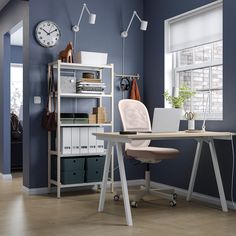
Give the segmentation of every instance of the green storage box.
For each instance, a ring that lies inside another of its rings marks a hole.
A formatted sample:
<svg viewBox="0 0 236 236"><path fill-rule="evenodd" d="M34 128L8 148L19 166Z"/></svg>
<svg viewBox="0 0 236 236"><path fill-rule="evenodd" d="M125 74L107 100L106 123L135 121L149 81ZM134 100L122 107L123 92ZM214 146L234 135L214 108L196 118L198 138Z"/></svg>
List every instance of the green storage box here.
<svg viewBox="0 0 236 236"><path fill-rule="evenodd" d="M84 181L85 171L83 170L75 170L73 171L61 171L61 183L64 184L71 184L84 183ZM52 173L52 179L57 180L57 174L55 169Z"/></svg>
<svg viewBox="0 0 236 236"><path fill-rule="evenodd" d="M85 162L85 158L82 157L64 158L65 157L61 158L61 171L67 171L80 170L84 170ZM57 161L56 157L52 157L52 170L56 169L57 167Z"/></svg>
<svg viewBox="0 0 236 236"><path fill-rule="evenodd" d="M87 157L86 160L86 174L85 181L88 182L100 182L102 181L104 166L105 161L105 157L103 156L96 156L92 157Z"/></svg>
<svg viewBox="0 0 236 236"><path fill-rule="evenodd" d="M88 124L89 123L89 119L87 118L74 118L74 120L73 120L75 124Z"/></svg>
<svg viewBox="0 0 236 236"><path fill-rule="evenodd" d="M60 117L61 119L61 123L64 124L73 124L74 118L74 114L72 113L61 113Z"/></svg>
<svg viewBox="0 0 236 236"><path fill-rule="evenodd" d="M61 123L64 124L73 124L74 120L73 118L61 118Z"/></svg>

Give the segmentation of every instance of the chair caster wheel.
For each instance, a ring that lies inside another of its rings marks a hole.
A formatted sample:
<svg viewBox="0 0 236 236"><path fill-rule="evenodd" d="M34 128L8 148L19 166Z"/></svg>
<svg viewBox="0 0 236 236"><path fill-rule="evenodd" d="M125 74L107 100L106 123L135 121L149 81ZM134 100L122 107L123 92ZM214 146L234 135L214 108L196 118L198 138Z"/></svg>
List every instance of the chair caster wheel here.
<svg viewBox="0 0 236 236"><path fill-rule="evenodd" d="M132 201L130 204L132 208L137 208L138 207L138 203L136 201Z"/></svg>
<svg viewBox="0 0 236 236"><path fill-rule="evenodd" d="M173 200L176 200L177 198L177 194L175 192L173 195Z"/></svg>
<svg viewBox="0 0 236 236"><path fill-rule="evenodd" d="M119 201L120 200L120 196L118 195L114 195L113 199L115 200L113 201Z"/></svg>
<svg viewBox="0 0 236 236"><path fill-rule="evenodd" d="M170 206L173 207L177 205L175 204L177 204L175 200L173 200L169 202Z"/></svg>

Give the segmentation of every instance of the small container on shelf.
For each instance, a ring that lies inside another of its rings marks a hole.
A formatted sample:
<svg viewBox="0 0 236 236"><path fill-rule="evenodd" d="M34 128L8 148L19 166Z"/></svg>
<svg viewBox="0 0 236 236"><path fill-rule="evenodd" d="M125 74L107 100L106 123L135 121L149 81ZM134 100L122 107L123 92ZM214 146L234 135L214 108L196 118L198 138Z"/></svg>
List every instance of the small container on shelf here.
<svg viewBox="0 0 236 236"><path fill-rule="evenodd" d="M86 124L90 123L87 121L89 121L88 117L88 113L75 113L74 116L74 123L77 124Z"/></svg>
<svg viewBox="0 0 236 236"><path fill-rule="evenodd" d="M89 124L95 124L96 122L96 114L89 114Z"/></svg>
<svg viewBox="0 0 236 236"><path fill-rule="evenodd" d="M61 117L60 115L61 119L61 123L64 124L72 124L74 119L74 114L72 113L61 113Z"/></svg>

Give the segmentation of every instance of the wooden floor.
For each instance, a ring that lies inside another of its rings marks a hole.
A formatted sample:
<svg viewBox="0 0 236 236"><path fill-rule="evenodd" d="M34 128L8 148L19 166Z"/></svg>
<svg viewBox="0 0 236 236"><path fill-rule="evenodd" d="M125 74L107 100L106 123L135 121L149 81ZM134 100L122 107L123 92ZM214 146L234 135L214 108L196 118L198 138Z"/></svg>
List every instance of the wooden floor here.
<svg viewBox="0 0 236 236"><path fill-rule="evenodd" d="M62 199L57 199L54 194L37 196L32 196L22 193L22 181L21 177L14 177L12 182L0 180L0 236L7 236L85 236L101 236L111 235L114 236L140 236L160 236L174 236L196 236L219 236L236 235L236 211L231 211L224 213L219 209L194 201L189 203L182 199L178 199L177 206L173 208L169 207L167 200L154 200L141 202L138 209L132 209L134 227L129 227L125 225L124 209L122 201L114 202L111 194L108 192L104 213L97 213L99 194L91 190L81 191L74 193L64 193Z"/></svg>

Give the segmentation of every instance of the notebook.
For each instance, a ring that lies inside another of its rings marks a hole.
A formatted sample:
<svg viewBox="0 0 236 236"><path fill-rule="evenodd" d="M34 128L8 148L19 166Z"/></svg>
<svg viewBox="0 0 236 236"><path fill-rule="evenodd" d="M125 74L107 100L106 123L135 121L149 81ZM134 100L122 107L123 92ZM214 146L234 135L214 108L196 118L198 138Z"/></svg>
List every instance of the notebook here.
<svg viewBox="0 0 236 236"><path fill-rule="evenodd" d="M168 108L154 108L153 118L152 127L152 132L175 132L179 131L179 126L181 117L182 109Z"/></svg>

